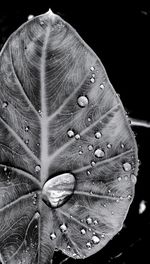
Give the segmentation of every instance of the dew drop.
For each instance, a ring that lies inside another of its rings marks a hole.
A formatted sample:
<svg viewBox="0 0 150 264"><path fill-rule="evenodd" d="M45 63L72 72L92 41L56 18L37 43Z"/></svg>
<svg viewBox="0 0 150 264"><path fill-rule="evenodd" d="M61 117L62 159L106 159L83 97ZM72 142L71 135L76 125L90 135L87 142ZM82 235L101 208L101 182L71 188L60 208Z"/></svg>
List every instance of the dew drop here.
<svg viewBox="0 0 150 264"><path fill-rule="evenodd" d="M86 245L88 249L91 249L91 243L89 242L87 242Z"/></svg>
<svg viewBox="0 0 150 264"><path fill-rule="evenodd" d="M131 164L127 162L123 164L123 169L126 171L130 171L131 169Z"/></svg>
<svg viewBox="0 0 150 264"><path fill-rule="evenodd" d="M89 151L92 151L93 150L93 146L91 145L89 145L88 148Z"/></svg>
<svg viewBox="0 0 150 264"><path fill-rule="evenodd" d="M95 81L96 80L92 77L90 80L91 83L94 83Z"/></svg>
<svg viewBox="0 0 150 264"><path fill-rule="evenodd" d="M104 157L104 151L100 149L96 149L95 152L95 156L98 158Z"/></svg>
<svg viewBox="0 0 150 264"><path fill-rule="evenodd" d="M91 166L94 167L96 163L94 162L96 161L91 161Z"/></svg>
<svg viewBox="0 0 150 264"><path fill-rule="evenodd" d="M91 173L88 169L87 174L88 175L92 174Z"/></svg>
<svg viewBox="0 0 150 264"><path fill-rule="evenodd" d="M83 153L83 151L81 149L79 152L79 155L82 155Z"/></svg>
<svg viewBox="0 0 150 264"><path fill-rule="evenodd" d="M37 194L35 193L32 198L33 199L33 203L35 206L37 198Z"/></svg>
<svg viewBox="0 0 150 264"><path fill-rule="evenodd" d="M29 140L25 140L25 144L29 145L27 144L29 144Z"/></svg>
<svg viewBox="0 0 150 264"><path fill-rule="evenodd" d="M71 247L68 243L67 248L67 249L71 249Z"/></svg>
<svg viewBox="0 0 150 264"><path fill-rule="evenodd" d="M124 148L125 147L123 143L121 143L120 147L121 145L121 148Z"/></svg>
<svg viewBox="0 0 150 264"><path fill-rule="evenodd" d="M40 165L37 165L35 168L35 172L39 172L41 169Z"/></svg>
<svg viewBox="0 0 150 264"><path fill-rule="evenodd" d="M92 71L96 70L95 69L95 67L93 66L89 69Z"/></svg>
<svg viewBox="0 0 150 264"><path fill-rule="evenodd" d="M104 238L105 236L105 234L103 234L102 233L101 238Z"/></svg>
<svg viewBox="0 0 150 264"><path fill-rule="evenodd" d="M127 175L124 177L125 181L129 180L128 179L128 176Z"/></svg>
<svg viewBox="0 0 150 264"><path fill-rule="evenodd" d="M127 196L128 200L131 200L132 196L130 195Z"/></svg>
<svg viewBox="0 0 150 264"><path fill-rule="evenodd" d="M92 77L95 78L95 74L92 74Z"/></svg>
<svg viewBox="0 0 150 264"><path fill-rule="evenodd" d="M91 122L91 118L89 116L88 121L89 122Z"/></svg>
<svg viewBox="0 0 150 264"><path fill-rule="evenodd" d="M61 224L60 227L61 232L66 232L67 231L67 227L63 222L62 226Z"/></svg>
<svg viewBox="0 0 150 264"><path fill-rule="evenodd" d="M87 224L92 224L93 221L91 217L88 217L86 220Z"/></svg>
<svg viewBox="0 0 150 264"><path fill-rule="evenodd" d="M34 15L30 14L28 17L28 20L30 20L34 18Z"/></svg>
<svg viewBox="0 0 150 264"><path fill-rule="evenodd" d="M80 96L77 101L78 105L81 107L86 107L84 106L88 105L89 100L88 99L86 96Z"/></svg>
<svg viewBox="0 0 150 264"><path fill-rule="evenodd" d="M137 180L137 177L133 174L131 174L131 180L133 184L136 184Z"/></svg>
<svg viewBox="0 0 150 264"><path fill-rule="evenodd" d="M6 173L7 169L7 166L4 166L4 170Z"/></svg>
<svg viewBox="0 0 150 264"><path fill-rule="evenodd" d="M104 85L102 84L100 84L100 89L104 90L102 89L104 89Z"/></svg>
<svg viewBox="0 0 150 264"><path fill-rule="evenodd" d="M51 233L50 236L51 241L52 240L56 239L56 234L55 233Z"/></svg>
<svg viewBox="0 0 150 264"><path fill-rule="evenodd" d="M2 105L2 108L7 108L8 106L8 102L6 101L4 101Z"/></svg>
<svg viewBox="0 0 150 264"><path fill-rule="evenodd" d="M122 178L120 177L117 178L119 182L120 182Z"/></svg>
<svg viewBox="0 0 150 264"><path fill-rule="evenodd" d="M95 225L99 224L98 223L97 219L96 221L95 219L93 223L95 224L93 225Z"/></svg>
<svg viewBox="0 0 150 264"><path fill-rule="evenodd" d="M74 131L72 130L68 130L67 134L69 138L70 136L70 138L74 137Z"/></svg>
<svg viewBox="0 0 150 264"><path fill-rule="evenodd" d="M85 235L83 234L87 234L86 233L85 229L81 229L80 233L81 231L81 234Z"/></svg>
<svg viewBox="0 0 150 264"><path fill-rule="evenodd" d="M95 134L95 138L97 139L101 138L102 135L98 130Z"/></svg>
<svg viewBox="0 0 150 264"><path fill-rule="evenodd" d="M26 132L28 132L30 128L29 126L26 126L25 129Z"/></svg>
<svg viewBox="0 0 150 264"><path fill-rule="evenodd" d="M109 149L113 146L109 143L107 145L108 150Z"/></svg>
<svg viewBox="0 0 150 264"><path fill-rule="evenodd" d="M76 134L75 137L75 139L78 139L76 140L80 139L80 135L78 134Z"/></svg>
<svg viewBox="0 0 150 264"><path fill-rule="evenodd" d="M95 234L93 237L92 235L92 241L94 244L98 244L100 241L99 236L98 238Z"/></svg>

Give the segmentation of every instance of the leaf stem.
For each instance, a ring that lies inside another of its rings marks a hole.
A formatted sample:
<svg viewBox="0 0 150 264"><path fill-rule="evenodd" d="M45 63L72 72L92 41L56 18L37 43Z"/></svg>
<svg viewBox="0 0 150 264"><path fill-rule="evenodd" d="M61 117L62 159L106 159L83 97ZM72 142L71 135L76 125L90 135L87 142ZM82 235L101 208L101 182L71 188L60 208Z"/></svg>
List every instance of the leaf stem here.
<svg viewBox="0 0 150 264"><path fill-rule="evenodd" d="M131 122L131 126L138 126L148 128L150 128L150 122L143 120L136 119L132 118L129 118Z"/></svg>

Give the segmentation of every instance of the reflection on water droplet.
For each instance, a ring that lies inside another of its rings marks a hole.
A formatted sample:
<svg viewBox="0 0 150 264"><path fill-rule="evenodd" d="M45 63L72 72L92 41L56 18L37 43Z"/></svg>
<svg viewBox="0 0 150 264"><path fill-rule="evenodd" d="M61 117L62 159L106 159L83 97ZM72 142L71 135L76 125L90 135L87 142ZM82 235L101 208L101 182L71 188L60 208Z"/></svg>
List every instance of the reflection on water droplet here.
<svg viewBox="0 0 150 264"><path fill-rule="evenodd" d="M70 136L70 138L74 137L74 131L72 130L68 130L67 134L69 138Z"/></svg>
<svg viewBox="0 0 150 264"><path fill-rule="evenodd" d="M107 145L108 150L109 149L113 146L109 143Z"/></svg>
<svg viewBox="0 0 150 264"><path fill-rule="evenodd" d="M92 235L92 241L94 244L98 244L100 241L99 236L98 238L95 234L93 237Z"/></svg>
<svg viewBox="0 0 150 264"><path fill-rule="evenodd" d="M29 126L26 126L25 129L26 132L28 132L30 128Z"/></svg>
<svg viewBox="0 0 150 264"><path fill-rule="evenodd" d="M50 236L51 241L52 240L56 239L56 234L55 233L51 233Z"/></svg>
<svg viewBox="0 0 150 264"><path fill-rule="evenodd" d="M91 122L91 118L89 116L88 121Z"/></svg>
<svg viewBox="0 0 150 264"><path fill-rule="evenodd" d="M8 102L6 101L4 101L2 105L2 108L7 108L8 106Z"/></svg>
<svg viewBox="0 0 150 264"><path fill-rule="evenodd" d="M81 229L81 232L80 230L81 234L85 234L86 233L85 229Z"/></svg>
<svg viewBox="0 0 150 264"><path fill-rule="evenodd" d="M91 243L89 242L87 242L86 245L88 249L91 249Z"/></svg>
<svg viewBox="0 0 150 264"><path fill-rule="evenodd" d="M93 66L89 69L92 71L94 71L95 67Z"/></svg>
<svg viewBox="0 0 150 264"><path fill-rule="evenodd" d="M86 220L87 224L92 224L93 221L91 217L88 217Z"/></svg>
<svg viewBox="0 0 150 264"><path fill-rule="evenodd" d="M126 171L130 171L131 169L131 164L127 162L123 164L123 169Z"/></svg>
<svg viewBox="0 0 150 264"><path fill-rule="evenodd" d="M39 172L41 169L40 165L37 165L35 168L35 172Z"/></svg>
<svg viewBox="0 0 150 264"><path fill-rule="evenodd" d="M86 107L84 106L88 105L89 100L88 99L86 96L80 96L77 100L78 105L81 107Z"/></svg>
<svg viewBox="0 0 150 264"><path fill-rule="evenodd" d="M63 222L62 226L61 224L60 227L61 232L66 232L67 231L67 227Z"/></svg>
<svg viewBox="0 0 150 264"><path fill-rule="evenodd" d="M78 139L76 140L80 139L80 135L78 134L76 134L75 137L75 139Z"/></svg>
<svg viewBox="0 0 150 264"><path fill-rule="evenodd" d="M92 77L90 80L91 83L94 83L95 81L96 80Z"/></svg>
<svg viewBox="0 0 150 264"><path fill-rule="evenodd" d="M98 130L95 134L95 138L97 139L101 138L102 135Z"/></svg>
<svg viewBox="0 0 150 264"><path fill-rule="evenodd" d="M103 90L104 89L104 85L102 84L100 84L100 88Z"/></svg>
<svg viewBox="0 0 150 264"><path fill-rule="evenodd" d="M34 18L34 15L29 15L28 18L28 20L30 20Z"/></svg>
<svg viewBox="0 0 150 264"><path fill-rule="evenodd" d="M91 145L89 145L88 148L89 151L93 150L93 146Z"/></svg>
<svg viewBox="0 0 150 264"><path fill-rule="evenodd" d="M100 149L96 149L95 152L95 156L98 158L104 157L104 151Z"/></svg>
<svg viewBox="0 0 150 264"><path fill-rule="evenodd" d="M137 180L137 177L133 174L131 174L131 179L132 183L136 184Z"/></svg>

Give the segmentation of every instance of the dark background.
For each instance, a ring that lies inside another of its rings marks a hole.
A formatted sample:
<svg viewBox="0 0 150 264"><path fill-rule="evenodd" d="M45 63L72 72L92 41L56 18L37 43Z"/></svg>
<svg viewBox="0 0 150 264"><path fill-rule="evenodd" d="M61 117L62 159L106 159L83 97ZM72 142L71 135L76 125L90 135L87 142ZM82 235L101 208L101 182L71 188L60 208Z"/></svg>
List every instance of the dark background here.
<svg viewBox="0 0 150 264"><path fill-rule="evenodd" d="M8 9L1 6L0 13L0 46L2 47L4 43L11 33L27 20L28 15L32 14L35 16L47 12L50 8L73 26L85 41L97 54L101 60L106 70L110 80L116 91L118 93L129 116L150 121L150 99L149 95L150 83L149 65L150 63L150 7L144 6L132 6L123 3L119 6L110 5L102 6L100 1L99 5L92 1L87 2L85 6L75 1L68 4L55 2L43 5L41 0L41 6L27 7L22 4L16 8L8 6ZM135 133L139 151L140 168L136 188L135 198L131 206L122 231L99 252L91 257L82 261L78 260L68 259L67 264L75 263L92 264L98 263L105 264L109 263L114 264L127 264L139 262L145 263L149 263L150 259L149 253L150 247L150 179L150 168L149 164L150 148L150 129L135 127L133 129ZM59 263L66 257L59 252L54 255L54 264ZM144 200L147 208L142 214L139 214L139 204Z"/></svg>

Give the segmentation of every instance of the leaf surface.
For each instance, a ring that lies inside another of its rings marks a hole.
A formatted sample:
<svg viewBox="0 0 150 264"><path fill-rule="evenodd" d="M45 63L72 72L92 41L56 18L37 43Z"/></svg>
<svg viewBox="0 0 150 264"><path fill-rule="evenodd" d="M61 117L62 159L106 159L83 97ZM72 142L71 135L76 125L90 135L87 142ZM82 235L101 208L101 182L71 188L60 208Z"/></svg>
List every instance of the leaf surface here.
<svg viewBox="0 0 150 264"><path fill-rule="evenodd" d="M49 11L43 15L36 17L23 25L15 32L10 37L3 48L0 55L0 250L2 261L9 263L38 263L43 264L48 263L52 259L55 248L60 249L67 255L76 258L85 258L97 252L120 230L134 196L135 175L138 173L137 148L134 136L127 119L122 103L111 85L106 72L100 60L72 27L58 16ZM42 188L47 181L56 176L68 172L73 173L76 182L73 194L63 205L57 208L51 208L42 200Z"/></svg>

